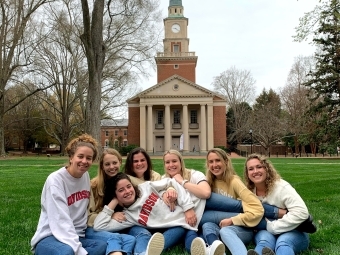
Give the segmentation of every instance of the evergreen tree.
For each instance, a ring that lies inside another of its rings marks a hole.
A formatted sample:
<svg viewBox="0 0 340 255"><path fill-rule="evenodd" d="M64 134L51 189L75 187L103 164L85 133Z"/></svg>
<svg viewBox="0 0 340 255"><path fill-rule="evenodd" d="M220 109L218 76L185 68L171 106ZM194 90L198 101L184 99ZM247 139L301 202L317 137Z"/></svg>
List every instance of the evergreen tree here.
<svg viewBox="0 0 340 255"><path fill-rule="evenodd" d="M340 80L340 4L338 0L330 0L328 5L324 5L320 13L318 26L314 33L315 34L313 42L318 48L318 50L315 54L316 62L316 68L310 71L309 76L309 80L304 84L312 89L312 93L310 95L311 100L317 102L312 109L317 111L324 108L331 112L331 117L338 116L339 112Z"/></svg>
<svg viewBox="0 0 340 255"><path fill-rule="evenodd" d="M318 20L317 27L314 33L313 43L317 46L317 52L315 53L316 63L316 67L310 71L309 76L310 79L304 84L311 89L309 95L311 103L309 114L320 115L320 118L315 118L315 122L317 126L314 132L314 136L319 138L319 147L327 147L326 151L331 152L339 143L340 125L339 121L340 113L340 2L337 0L330 0L324 2L320 9Z"/></svg>

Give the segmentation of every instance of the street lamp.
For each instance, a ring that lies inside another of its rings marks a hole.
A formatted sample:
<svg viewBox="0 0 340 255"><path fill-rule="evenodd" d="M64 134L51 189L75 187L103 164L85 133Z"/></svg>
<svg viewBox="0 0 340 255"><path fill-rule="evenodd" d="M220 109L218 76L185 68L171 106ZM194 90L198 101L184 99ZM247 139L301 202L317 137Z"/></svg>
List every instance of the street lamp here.
<svg viewBox="0 0 340 255"><path fill-rule="evenodd" d="M250 128L249 132L251 139L251 155L252 153L252 148L253 140L252 133L253 135L253 130L251 129Z"/></svg>

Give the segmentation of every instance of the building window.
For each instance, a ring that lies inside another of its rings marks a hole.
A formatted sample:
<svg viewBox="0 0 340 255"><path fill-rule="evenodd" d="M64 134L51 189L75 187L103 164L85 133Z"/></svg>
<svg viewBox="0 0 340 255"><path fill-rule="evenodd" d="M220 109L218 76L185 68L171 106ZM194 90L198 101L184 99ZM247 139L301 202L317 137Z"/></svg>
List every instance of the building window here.
<svg viewBox="0 0 340 255"><path fill-rule="evenodd" d="M197 110L191 110L190 113L190 123L198 123L197 116Z"/></svg>
<svg viewBox="0 0 340 255"><path fill-rule="evenodd" d="M126 147L128 144L127 140L124 140L123 142L123 146Z"/></svg>
<svg viewBox="0 0 340 255"><path fill-rule="evenodd" d="M105 136L108 137L109 135L109 131L105 131Z"/></svg>
<svg viewBox="0 0 340 255"><path fill-rule="evenodd" d="M114 134L116 135L114 136L118 136L118 130L115 130Z"/></svg>
<svg viewBox="0 0 340 255"><path fill-rule="evenodd" d="M173 123L176 124L180 124L180 110L174 110Z"/></svg>
<svg viewBox="0 0 340 255"><path fill-rule="evenodd" d="M174 67L174 69L179 69L179 65L177 64L175 64Z"/></svg>
<svg viewBox="0 0 340 255"><path fill-rule="evenodd" d="M159 110L161 111L157 111L157 124L163 124L163 111Z"/></svg>
<svg viewBox="0 0 340 255"><path fill-rule="evenodd" d="M107 138L105 141L105 147L109 147L109 140Z"/></svg>
<svg viewBox="0 0 340 255"><path fill-rule="evenodd" d="M128 134L127 130L122 131L124 132L124 136L127 136L127 132Z"/></svg>
<svg viewBox="0 0 340 255"><path fill-rule="evenodd" d="M119 142L116 138L114 142L114 147L117 148L119 147Z"/></svg>
<svg viewBox="0 0 340 255"><path fill-rule="evenodd" d="M180 48L179 44L174 44L173 47L173 52L177 52L177 54L180 50L178 49Z"/></svg>

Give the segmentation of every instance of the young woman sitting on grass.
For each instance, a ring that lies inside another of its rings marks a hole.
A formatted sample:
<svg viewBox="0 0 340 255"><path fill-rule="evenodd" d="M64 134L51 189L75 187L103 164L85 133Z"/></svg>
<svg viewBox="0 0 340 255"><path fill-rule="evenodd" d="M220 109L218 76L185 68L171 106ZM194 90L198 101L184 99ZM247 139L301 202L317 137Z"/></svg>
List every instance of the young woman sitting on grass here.
<svg viewBox="0 0 340 255"><path fill-rule="evenodd" d="M89 211L87 225L86 234L105 241L108 240L116 240L113 242L108 242L107 252L112 251L116 251L115 255L127 254L128 255L132 254L134 249L135 243L135 237L125 234L114 233L106 231L97 231L93 230L93 223L99 212L103 209L104 205L109 203L110 201L108 197L104 195L106 191L110 190L113 191L112 186L110 183L114 177L120 170L122 162L122 158L120 154L117 150L110 148L105 149L100 157L97 176L91 180L91 194L89 206Z"/></svg>
<svg viewBox="0 0 340 255"><path fill-rule="evenodd" d="M161 177L160 174L153 170L152 163L151 159L147 152L141 147L138 147L133 149L129 152L125 162L124 171L129 177L134 185L137 185L145 182L146 181L153 181L160 180ZM164 240L164 251L174 246L179 243L182 239L185 233L185 229L181 227L177 226L169 228L163 229L159 229L156 231L146 228L142 226L134 226L126 230L126 233L135 237L136 238L136 242L134 250L135 254L139 254L143 252L147 249L147 244L156 237L161 235L157 231L162 232ZM174 204L173 202L171 203L171 198L176 197L177 193L173 189L169 189L163 196L163 200L166 200L168 204ZM116 220L120 222L127 220L124 213L119 211L123 208L116 208L115 212L112 217ZM174 210L174 206L169 208L169 212ZM106 201L105 203L106 205L111 201Z"/></svg>
<svg viewBox="0 0 340 255"><path fill-rule="evenodd" d="M256 245L255 250L249 250L247 255L256 255L260 254L267 255L293 255L307 249L309 244L309 235L305 231L312 233L316 231L315 225L313 224L306 205L303 200L293 187L287 182L281 178L279 174L271 163L266 157L255 154L251 154L246 160L244 168L244 176L247 186L263 203L267 203L282 208L287 208L288 212L280 219L267 221L266 230L261 230L256 233L254 239Z"/></svg>
<svg viewBox="0 0 340 255"><path fill-rule="evenodd" d="M205 206L205 200L197 199L192 201L190 194L173 180L168 178L159 181L149 182L145 182L137 186L133 185L128 175L119 172L113 179L112 186L116 190L112 193L106 195L112 195L112 199L109 204L104 206L103 211L99 213L94 222L94 229L98 231L102 230L114 232L137 225L146 228L155 230L160 229L162 230L178 226L197 231L197 227ZM161 199L163 194L168 187L174 187L178 194L177 201L178 205L175 211L169 213L169 206ZM117 206L122 206L126 220L119 222L111 217ZM156 247L153 251L152 255L158 255L163 251L163 247Z"/></svg>
<svg viewBox="0 0 340 255"><path fill-rule="evenodd" d="M215 148L208 151L206 158L207 174L207 180L213 192L235 199L241 200L242 204L243 212L236 214L231 214L217 223L215 222L205 222L202 227L204 239L205 238L209 244L220 237L229 250L232 255L245 255L247 250L245 245L251 242L253 235L253 227L257 226L264 214L264 208L259 200L243 183L234 170L230 159L225 151L219 148Z"/></svg>
<svg viewBox="0 0 340 255"><path fill-rule="evenodd" d="M66 255L104 255L106 250L106 242L89 238L86 234L87 211L90 195L90 179L88 171L93 162L97 156L97 142L90 136L85 134L72 140L67 146L65 150L69 157L68 165L50 174L47 178L42 191L41 200L41 212L37 229L31 241L32 251L37 255L57 255L61 254Z"/></svg>

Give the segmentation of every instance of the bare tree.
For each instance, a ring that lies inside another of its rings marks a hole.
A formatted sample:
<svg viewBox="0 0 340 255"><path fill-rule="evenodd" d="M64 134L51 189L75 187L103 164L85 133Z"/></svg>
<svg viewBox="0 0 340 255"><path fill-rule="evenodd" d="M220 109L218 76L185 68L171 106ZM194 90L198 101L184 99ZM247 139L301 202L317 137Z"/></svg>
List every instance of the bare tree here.
<svg viewBox="0 0 340 255"><path fill-rule="evenodd" d="M254 140L260 144L265 150L267 152L271 145L278 141L282 138L285 133L283 120L282 115L281 103L279 95L270 88L268 92L264 89L260 95L256 98L256 102L253 107L252 126L253 132L253 136Z"/></svg>
<svg viewBox="0 0 340 255"><path fill-rule="evenodd" d="M305 115L309 107L310 103L308 99L308 93L309 89L303 85L308 79L308 73L314 68L315 62L312 56L307 57L303 56L299 56L295 58L295 59L288 76L286 84L280 91L280 95L282 102L283 109L287 112L287 125L286 130L290 133L294 135L295 152L299 153L300 144L299 139L300 135L306 133L311 124L310 121L307 120Z"/></svg>
<svg viewBox="0 0 340 255"><path fill-rule="evenodd" d="M33 26L29 25L33 22L33 16L39 7L46 3L48 0L14 0L8 1L4 0L0 0L0 17L1 21L0 26L0 95L0 154L5 155L4 140L4 114L14 106L5 106L6 89L12 84L14 78L20 77L19 72L24 71L27 66L31 63L31 55L37 42L34 36Z"/></svg>
<svg viewBox="0 0 340 255"><path fill-rule="evenodd" d="M247 70L239 70L234 67L232 67L227 70L223 72L218 76L214 77L214 81L212 83L214 90L215 91L225 96L229 109L232 109L232 119L233 123L227 123L227 125L233 127L228 134L228 142L231 143L234 141L240 142L248 133L250 127L249 122L249 117L251 112L249 106L253 101L254 96L256 91L255 85L255 81L251 74L251 72Z"/></svg>
<svg viewBox="0 0 340 255"><path fill-rule="evenodd" d="M64 1L62 5L54 6L56 4L46 5L45 13L48 13L49 19L44 28L47 34L43 42L37 48L35 55L35 65L36 71L39 75L39 81L41 84L52 85L50 89L44 91L40 99L45 111L44 121L45 125L45 131L59 143L62 154L69 140L69 139L80 133L84 119L81 104L87 89L87 81L86 62L80 39L76 29L80 14L76 7L72 6L70 1Z"/></svg>
<svg viewBox="0 0 340 255"><path fill-rule="evenodd" d="M134 70L142 74L147 74L143 63L151 61L155 53L155 48L158 44L158 32L153 29L155 26L155 21L159 20L159 13L157 10L159 2L154 0L128 0L108 1L106 10L104 0L94 0L92 9L87 0L81 0L83 15L83 33L81 37L85 50L88 67L89 80L88 91L86 101L85 124L85 131L89 133L99 140L100 132L100 118L102 83L103 75L105 66L112 69L117 76L119 81L123 82L127 75L131 75ZM108 20L103 18L108 16ZM105 92L109 90L104 89ZM105 86L110 83L109 81Z"/></svg>

